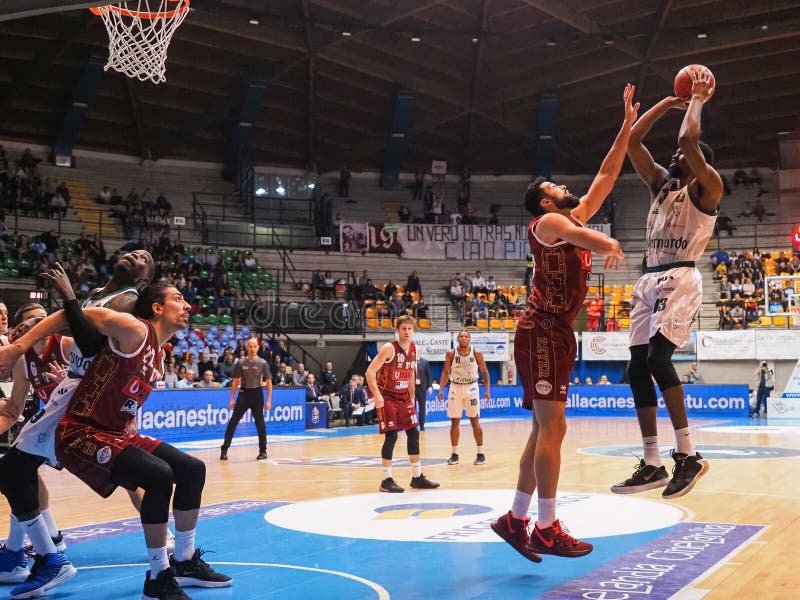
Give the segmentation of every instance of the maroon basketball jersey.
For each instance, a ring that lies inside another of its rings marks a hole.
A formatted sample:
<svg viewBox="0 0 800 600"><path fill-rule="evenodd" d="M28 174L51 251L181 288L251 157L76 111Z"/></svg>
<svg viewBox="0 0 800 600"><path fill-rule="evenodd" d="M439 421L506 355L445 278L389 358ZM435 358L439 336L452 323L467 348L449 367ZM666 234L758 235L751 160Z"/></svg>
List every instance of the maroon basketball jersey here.
<svg viewBox="0 0 800 600"><path fill-rule="evenodd" d="M135 418L138 410L152 391L152 383L161 378L163 371L163 355L160 349L152 326L146 320L138 319L147 326L147 335L139 350L129 355L121 354L113 345L113 341L109 338L108 344L96 355L77 388L69 405L65 420L79 421L107 431L124 431L128 423Z"/></svg>
<svg viewBox="0 0 800 600"><path fill-rule="evenodd" d="M416 358L416 349L415 344L411 342L407 351L402 349L396 341L391 341L395 351L393 359L382 366L377 375L377 384L383 397L401 402L409 399L409 384L415 380Z"/></svg>
<svg viewBox="0 0 800 600"><path fill-rule="evenodd" d="M69 363L69 357L65 357L61 347L62 336L54 333L48 340L41 356L37 354L33 348L29 349L23 356L23 365L26 378L32 386L34 395L43 403L47 403L53 391L61 381L52 381L47 375L52 361L65 368Z"/></svg>
<svg viewBox="0 0 800 600"><path fill-rule="evenodd" d="M537 217L528 225L528 237L534 264L531 291L528 300L529 305L538 310L557 315L571 325L585 299L588 288L587 279L591 272L591 252L573 245L565 241L558 241L550 245L545 244L536 236L535 227L541 217ZM583 226L576 218L570 217L576 225Z"/></svg>

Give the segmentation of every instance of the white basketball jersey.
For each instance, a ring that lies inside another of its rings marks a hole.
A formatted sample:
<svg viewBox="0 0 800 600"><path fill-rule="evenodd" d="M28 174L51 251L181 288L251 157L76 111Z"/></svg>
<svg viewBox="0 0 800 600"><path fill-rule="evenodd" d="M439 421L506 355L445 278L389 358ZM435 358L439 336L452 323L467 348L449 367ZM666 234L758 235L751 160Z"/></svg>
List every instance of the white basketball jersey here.
<svg viewBox="0 0 800 600"><path fill-rule="evenodd" d="M681 187L678 179L668 178L657 193L652 198L647 224L646 253L646 263L648 267L662 266L672 263L697 260L702 256L708 242L713 233L717 212L709 214L700 209L689 186Z"/></svg>
<svg viewBox="0 0 800 600"><path fill-rule="evenodd" d="M77 344L73 343L70 355L69 370L70 376L77 377L83 377L88 367L91 363L93 357L84 357L80 349ZM127 293L134 293L138 295L138 290L134 287L126 287L106 295L99 295L89 296L83 303L82 308L106 307L118 296Z"/></svg>
<svg viewBox="0 0 800 600"><path fill-rule="evenodd" d="M43 457L49 465L55 467L58 463L55 455L54 432L59 422L66 412L70 401L75 391L82 380L68 377L63 379L52 393L50 399L28 422L19 433L14 443L15 447L26 453Z"/></svg>
<svg viewBox="0 0 800 600"><path fill-rule="evenodd" d="M478 381L478 365L474 354L474 350L471 346L467 355L462 357L457 348L455 349L449 376L451 382L459 384L470 384Z"/></svg>

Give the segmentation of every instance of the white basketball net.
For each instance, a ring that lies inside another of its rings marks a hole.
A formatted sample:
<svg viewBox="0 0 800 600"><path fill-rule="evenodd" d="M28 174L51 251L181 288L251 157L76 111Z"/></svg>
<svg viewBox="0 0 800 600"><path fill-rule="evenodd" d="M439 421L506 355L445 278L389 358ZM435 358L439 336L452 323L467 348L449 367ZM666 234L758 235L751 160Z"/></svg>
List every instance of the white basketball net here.
<svg viewBox="0 0 800 600"><path fill-rule="evenodd" d="M189 0L135 0L98 7L92 11L102 17L109 35L109 55L105 70L113 69L130 77L145 81L149 80L157 84L165 81L166 62L168 49L172 36L188 14Z"/></svg>

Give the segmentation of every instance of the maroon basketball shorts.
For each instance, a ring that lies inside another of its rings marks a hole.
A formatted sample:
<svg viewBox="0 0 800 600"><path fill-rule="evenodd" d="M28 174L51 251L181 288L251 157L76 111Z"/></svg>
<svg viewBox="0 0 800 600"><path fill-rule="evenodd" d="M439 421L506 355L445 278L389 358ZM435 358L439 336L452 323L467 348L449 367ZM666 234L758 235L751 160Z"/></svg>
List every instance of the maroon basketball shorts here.
<svg viewBox="0 0 800 600"><path fill-rule="evenodd" d="M416 427L418 423L414 400L408 397L408 393L404 394L405 398L399 399L394 398L383 393L384 401L384 405L382 409L377 409L379 428L379 433L385 433L388 431L402 431Z"/></svg>
<svg viewBox="0 0 800 600"><path fill-rule="evenodd" d="M566 402L570 378L577 353L577 344L571 324L551 314L528 309L520 320L515 334L514 357L524 394L523 406L528 409L532 408L534 399Z"/></svg>
<svg viewBox="0 0 800 600"><path fill-rule="evenodd" d="M111 475L116 459L123 450L130 446L138 447L149 453L153 453L162 441L135 433L101 430L65 417L58 425L55 438L56 454L60 464L80 479L102 497L107 498L118 486L111 482Z"/></svg>

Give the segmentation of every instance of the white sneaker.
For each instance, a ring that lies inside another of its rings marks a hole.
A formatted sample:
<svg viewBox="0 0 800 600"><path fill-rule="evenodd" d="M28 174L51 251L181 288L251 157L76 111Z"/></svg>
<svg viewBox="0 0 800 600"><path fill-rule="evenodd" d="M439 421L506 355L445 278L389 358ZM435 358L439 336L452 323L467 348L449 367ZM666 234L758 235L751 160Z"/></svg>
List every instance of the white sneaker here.
<svg viewBox="0 0 800 600"><path fill-rule="evenodd" d="M168 528L167 532L166 545L168 553L174 553L175 547L175 536L173 532Z"/></svg>

